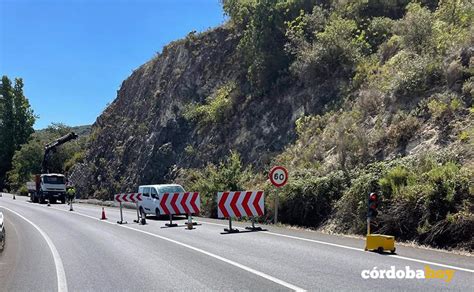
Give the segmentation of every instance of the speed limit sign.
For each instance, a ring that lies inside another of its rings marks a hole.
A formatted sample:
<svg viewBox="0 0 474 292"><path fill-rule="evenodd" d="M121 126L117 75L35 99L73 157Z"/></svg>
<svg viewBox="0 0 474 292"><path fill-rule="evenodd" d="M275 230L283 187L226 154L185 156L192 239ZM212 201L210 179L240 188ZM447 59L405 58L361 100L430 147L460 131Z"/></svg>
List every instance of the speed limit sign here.
<svg viewBox="0 0 474 292"><path fill-rule="evenodd" d="M273 185L277 187L281 187L285 185L287 183L288 177L288 172L284 167L280 166L276 166L271 169L269 174L270 180Z"/></svg>

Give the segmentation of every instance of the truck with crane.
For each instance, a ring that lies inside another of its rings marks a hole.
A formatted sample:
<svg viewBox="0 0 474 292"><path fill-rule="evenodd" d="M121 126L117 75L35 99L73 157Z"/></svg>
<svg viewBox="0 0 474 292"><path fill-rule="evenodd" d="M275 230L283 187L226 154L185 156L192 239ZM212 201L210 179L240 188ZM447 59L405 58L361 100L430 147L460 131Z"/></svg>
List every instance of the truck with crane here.
<svg viewBox="0 0 474 292"><path fill-rule="evenodd" d="M49 173L49 161L54 152L55 152L59 146L72 140L79 136L73 132L71 132L66 135L61 137L46 145L44 149L44 155L41 167L41 174L34 175L34 181L27 182L27 188L32 202L44 203L47 199L50 204L59 200L64 204L66 201L66 178L63 174L55 173Z"/></svg>

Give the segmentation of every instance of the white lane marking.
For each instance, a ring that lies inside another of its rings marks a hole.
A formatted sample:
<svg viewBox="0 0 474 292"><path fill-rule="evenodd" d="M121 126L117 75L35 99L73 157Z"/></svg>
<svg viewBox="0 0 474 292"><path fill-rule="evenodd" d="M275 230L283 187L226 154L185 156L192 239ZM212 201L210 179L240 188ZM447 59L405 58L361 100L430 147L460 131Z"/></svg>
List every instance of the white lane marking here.
<svg viewBox="0 0 474 292"><path fill-rule="evenodd" d="M401 256L397 255L387 255L390 257L412 261L426 264L439 266L458 270L467 272L474 273L474 270L470 269L453 266L449 265L432 262L428 261L411 258Z"/></svg>
<svg viewBox="0 0 474 292"><path fill-rule="evenodd" d="M365 249L356 248L332 243L321 241L298 237L287 235L266 231L262 231L262 233L270 234L271 235L290 238L305 241L312 242L320 244L333 246L352 250L361 251L365 253ZM396 255L385 255L387 256L404 260L416 262L433 265L443 267L454 269L467 272L474 273L474 270L469 269L455 266L438 263L423 260L412 258Z"/></svg>
<svg viewBox="0 0 474 292"><path fill-rule="evenodd" d="M343 245L316 240L304 238L288 235L276 233L268 231L262 231L262 233L268 234L276 236L284 237L294 239L316 243L326 245L353 250L360 251L364 251L364 249L357 248Z"/></svg>
<svg viewBox="0 0 474 292"><path fill-rule="evenodd" d="M3 208L16 215L24 220L33 226L43 237L47 243L52 253L55 265L57 277L58 292L68 292L67 285L66 276L61 258L55 246L52 241L47 234L43 231L34 223L20 214L4 206L0 206L0 208Z"/></svg>
<svg viewBox="0 0 474 292"><path fill-rule="evenodd" d="M288 235L276 233L268 231L261 231L261 233L293 239L298 240L316 243L326 245L358 251L366 253L364 249L347 246L328 242L299 237ZM397 255L385 255L387 256L404 260L433 265L467 272L474 273L474 270L455 266L445 264L437 263L429 261L406 257ZM200 220L201 223L210 225L214 225L218 226L227 227L227 225ZM96 219L90 216L84 215L91 218ZM85 208L88 209L93 209L91 208ZM115 223L107 222L113 224ZM133 212L128 212L131 213Z"/></svg>
<svg viewBox="0 0 474 292"><path fill-rule="evenodd" d="M121 227L139 232L165 240L187 248L195 251L209 256L249 272L278 284L288 288L294 291L307 291L304 289L299 287L259 271L253 269L249 267L220 256L198 248L192 246L169 238L155 234L145 231L122 225L119 226Z"/></svg>
<svg viewBox="0 0 474 292"><path fill-rule="evenodd" d="M175 240L167 237L162 236L149 232L138 229L133 228L125 225L116 224L108 221L103 221L88 215L76 212L73 213L74 214L82 216L96 220L100 222L108 223L114 225L128 229L139 232L164 240L201 253L219 260L239 268L256 275L288 288L294 291L307 291L304 289L299 287L259 271L253 269L249 267L220 256L209 252ZM67 212L66 210L59 209L53 208L56 210Z"/></svg>
<svg viewBox="0 0 474 292"><path fill-rule="evenodd" d="M294 236L276 233L268 231L261 231L261 233L277 236L289 238L298 240L310 242L342 248L348 249L352 250L365 252L365 249L358 248L327 242ZM398 255L385 255L387 256L404 260L433 265L454 269L467 272L474 273L474 270L455 266L445 264L437 263L429 261L406 257ZM202 221L200 223L219 226L227 227L227 225Z"/></svg>

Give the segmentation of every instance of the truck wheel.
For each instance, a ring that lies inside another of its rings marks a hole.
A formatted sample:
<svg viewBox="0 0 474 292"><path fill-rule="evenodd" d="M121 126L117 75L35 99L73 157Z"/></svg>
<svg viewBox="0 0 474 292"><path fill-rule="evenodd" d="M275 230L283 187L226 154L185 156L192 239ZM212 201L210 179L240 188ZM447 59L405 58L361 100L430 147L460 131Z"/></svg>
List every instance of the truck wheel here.
<svg viewBox="0 0 474 292"><path fill-rule="evenodd" d="M66 200L63 196L61 199L61 203L64 204L65 204Z"/></svg>
<svg viewBox="0 0 474 292"><path fill-rule="evenodd" d="M161 215L159 209L157 208L156 207L155 214L158 220L159 218L160 220Z"/></svg>

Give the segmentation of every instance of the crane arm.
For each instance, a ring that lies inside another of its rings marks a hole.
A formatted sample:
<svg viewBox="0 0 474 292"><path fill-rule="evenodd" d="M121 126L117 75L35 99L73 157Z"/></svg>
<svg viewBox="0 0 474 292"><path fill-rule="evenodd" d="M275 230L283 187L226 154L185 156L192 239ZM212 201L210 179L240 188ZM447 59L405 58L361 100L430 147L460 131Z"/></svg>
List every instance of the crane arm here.
<svg viewBox="0 0 474 292"><path fill-rule="evenodd" d="M73 132L71 132L66 135L61 137L46 145L44 149L45 149L44 156L42 163L42 173L45 173L49 172L48 169L48 161L52 153L55 152L56 148L63 144L68 142L78 137L78 135Z"/></svg>

